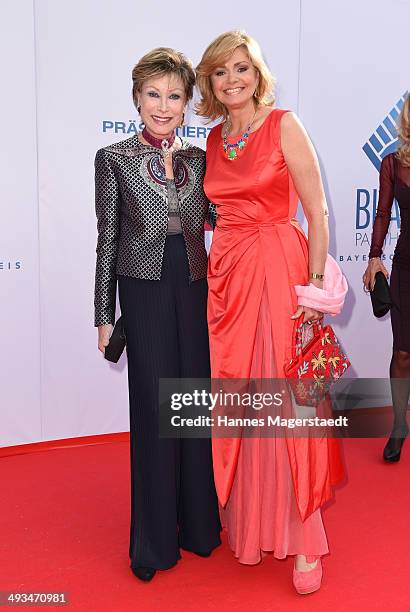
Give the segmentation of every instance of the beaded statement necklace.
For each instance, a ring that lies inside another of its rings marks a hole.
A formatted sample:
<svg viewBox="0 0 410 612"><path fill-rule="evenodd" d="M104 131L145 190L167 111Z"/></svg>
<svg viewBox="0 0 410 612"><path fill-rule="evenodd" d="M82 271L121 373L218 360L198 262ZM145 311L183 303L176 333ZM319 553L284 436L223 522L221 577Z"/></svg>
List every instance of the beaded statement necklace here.
<svg viewBox="0 0 410 612"><path fill-rule="evenodd" d="M229 143L227 139L229 132L231 128L231 122L229 116L224 127L222 136L223 138L223 142L222 144L224 152L228 160L233 161L238 158L238 153L242 151L246 146L252 124L253 124L257 112L256 108L254 114L247 128L241 137L234 143Z"/></svg>
<svg viewBox="0 0 410 612"><path fill-rule="evenodd" d="M146 127L142 131L142 135L147 142L154 147L162 150L162 152L165 158L169 156L171 148L175 140L175 133L173 132L169 138L159 139L155 137L148 131Z"/></svg>

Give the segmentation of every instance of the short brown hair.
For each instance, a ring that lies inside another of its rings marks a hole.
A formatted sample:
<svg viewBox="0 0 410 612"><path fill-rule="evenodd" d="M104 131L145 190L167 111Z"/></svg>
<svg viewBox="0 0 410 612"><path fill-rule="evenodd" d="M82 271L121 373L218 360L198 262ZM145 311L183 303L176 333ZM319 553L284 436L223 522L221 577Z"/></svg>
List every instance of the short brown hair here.
<svg viewBox="0 0 410 612"><path fill-rule="evenodd" d="M257 42L245 32L240 30L236 30L223 33L212 42L205 51L199 64L196 69L197 84L202 97L196 108L197 114L214 120L222 116L227 117L227 111L223 104L217 100L213 92L210 76L215 69L229 59L238 47L244 47L248 54L249 58L259 75L259 82L254 95L256 103L272 107L274 103L274 88L275 80L264 61L261 50Z"/></svg>
<svg viewBox="0 0 410 612"><path fill-rule="evenodd" d="M193 95L193 88L195 84L195 75L192 63L185 55L171 48L160 47L154 49L143 56L134 67L132 71L132 79L133 83L132 92L133 100L136 107L137 105L138 94L141 90L142 84L149 79L160 77L164 75L174 75L179 77L183 84L186 100L189 101Z"/></svg>

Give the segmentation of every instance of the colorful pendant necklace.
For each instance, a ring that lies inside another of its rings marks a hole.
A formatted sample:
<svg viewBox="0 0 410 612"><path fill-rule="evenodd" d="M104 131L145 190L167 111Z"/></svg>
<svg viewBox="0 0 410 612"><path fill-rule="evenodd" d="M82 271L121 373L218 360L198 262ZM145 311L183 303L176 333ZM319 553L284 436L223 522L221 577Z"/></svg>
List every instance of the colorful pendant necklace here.
<svg viewBox="0 0 410 612"><path fill-rule="evenodd" d="M147 142L154 147L161 149L164 156L166 158L169 156L171 148L175 140L175 133L173 132L169 138L159 139L155 137L148 131L146 127L142 131L142 135Z"/></svg>
<svg viewBox="0 0 410 612"><path fill-rule="evenodd" d="M223 149L226 156L228 160L233 161L238 158L238 153L244 149L247 143L251 127L254 121L257 112L256 108L253 117L243 135L239 138L237 142L231 144L227 140L229 132L231 128L231 122L229 117L224 127L223 134Z"/></svg>

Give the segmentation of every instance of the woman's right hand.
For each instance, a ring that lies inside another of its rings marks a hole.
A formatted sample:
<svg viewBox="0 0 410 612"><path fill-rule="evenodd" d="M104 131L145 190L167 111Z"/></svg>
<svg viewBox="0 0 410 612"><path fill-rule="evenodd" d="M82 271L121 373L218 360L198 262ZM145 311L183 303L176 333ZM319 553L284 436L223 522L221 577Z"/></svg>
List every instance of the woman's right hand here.
<svg viewBox="0 0 410 612"><path fill-rule="evenodd" d="M108 345L111 334L113 329L113 325L111 324L106 324L98 326L98 348L104 355L105 351L105 347Z"/></svg>
<svg viewBox="0 0 410 612"><path fill-rule="evenodd" d="M380 257L374 257L369 260L368 265L364 274L363 277L364 288L370 291L373 290L375 282L375 276L377 272L381 271L388 280L389 274L387 270L381 261Z"/></svg>

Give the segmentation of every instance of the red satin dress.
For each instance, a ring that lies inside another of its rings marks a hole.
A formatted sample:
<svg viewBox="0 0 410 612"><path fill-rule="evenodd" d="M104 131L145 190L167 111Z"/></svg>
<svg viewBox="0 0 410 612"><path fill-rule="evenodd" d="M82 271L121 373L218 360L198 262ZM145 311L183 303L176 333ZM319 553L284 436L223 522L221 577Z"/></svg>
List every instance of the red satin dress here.
<svg viewBox="0 0 410 612"><path fill-rule="evenodd" d="M306 284L308 276L308 247L305 235L295 219L298 197L281 150L280 139L280 119L286 111L275 109L267 117L262 125L250 134L245 148L234 161L227 160L222 147L220 124L209 133L207 148L207 167L204 185L208 198L217 205L218 218L210 252L208 275L208 319L210 339L212 378L284 378L284 363L290 358L294 322L290 317L298 308L294 285ZM240 562L251 564L258 563L264 551L272 551L277 558L302 553L312 559L329 552L319 508L332 496L331 486L343 476L337 440L323 438L298 438L290 436L274 438L213 438L214 475L230 545Z"/></svg>

